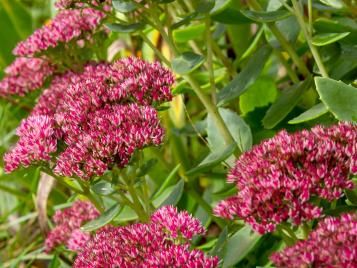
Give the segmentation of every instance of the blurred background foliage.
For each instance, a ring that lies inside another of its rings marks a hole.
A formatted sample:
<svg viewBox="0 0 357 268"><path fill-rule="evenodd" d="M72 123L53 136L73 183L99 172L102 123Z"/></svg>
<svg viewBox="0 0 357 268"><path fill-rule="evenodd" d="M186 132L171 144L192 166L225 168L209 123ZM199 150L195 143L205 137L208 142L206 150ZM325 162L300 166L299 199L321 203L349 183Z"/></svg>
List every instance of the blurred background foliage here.
<svg viewBox="0 0 357 268"><path fill-rule="evenodd" d="M201 0L191 1L177 0L157 10L161 20L171 25L170 33L180 52L188 51L206 56L209 49L214 56L210 62L204 62L205 69L192 70L192 76L200 85L204 93L209 94L213 83L217 89L223 89L229 84L235 88L245 88L240 94L239 102L228 99L219 111L235 138L245 140L236 140L243 151L265 138L271 137L280 129L285 128L291 131L309 127L318 123L328 124L337 121L332 114L324 112L295 118L319 103L319 95L309 78L311 73L319 73L296 17L287 14L279 0L258 1L267 13L262 15L251 11L255 1L217 0L215 8L208 13L199 11L204 15L196 14L197 8L204 8L207 1ZM150 163L147 176L151 178L152 188L157 188L170 178L171 188L166 192L166 197L172 193L180 179L190 177L190 181L178 199L178 206L186 209L198 217L209 230L207 241L197 241L201 248L211 249L219 239L225 240L227 229L221 232L217 224L211 224L213 219L204 208L206 203L212 205L234 192L234 187L225 183L227 170L233 163L234 157L213 158L209 165L202 161L212 152L221 149L222 138L187 81L178 75L173 92L177 95L167 110L161 112L162 121L167 132L165 145L160 148L147 148L144 153L145 163ZM65 263L57 256L42 254L43 241L37 220L38 212L38 186L40 179L40 170L35 168L17 170L8 176L0 169L0 263L5 267L66 267ZM330 0L315 0L313 4L313 41L331 78L355 85L357 72L357 9L355 1ZM0 0L0 78L4 69L14 58L11 52L17 42L24 39L40 26L47 23L56 12L52 1L30 0ZM283 245L273 234L261 237L238 225L230 228L231 238L226 245L226 263L240 267L251 267L267 265L270 253ZM143 38L148 40L171 62L174 57L167 43L156 30L146 26L140 33L128 30L114 31L107 40L109 60L134 55L149 60L160 59ZM2 155L16 139L14 134L22 118L27 115L36 96L35 94L12 103L6 100L0 100L0 149ZM46 200L49 216L57 208L64 206L74 197L67 188L57 185ZM282 34L298 57L301 67L282 46L274 33L278 30ZM117 223L136 218L131 211L123 211L114 219ZM291 89L297 81L308 81L309 85ZM141 22L141 18L132 18L133 23ZM210 68L207 64L213 65L213 82ZM234 82L238 75L241 85ZM217 101L218 96L213 96L213 102ZM183 66L175 66L178 71ZM213 250L219 250L219 244Z"/></svg>

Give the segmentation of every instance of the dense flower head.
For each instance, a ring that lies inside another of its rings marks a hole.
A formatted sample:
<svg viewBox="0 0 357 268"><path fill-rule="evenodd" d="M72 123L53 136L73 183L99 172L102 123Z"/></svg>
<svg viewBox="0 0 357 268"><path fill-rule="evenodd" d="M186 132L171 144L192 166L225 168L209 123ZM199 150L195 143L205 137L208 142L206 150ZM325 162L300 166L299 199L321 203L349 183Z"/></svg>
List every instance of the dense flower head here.
<svg viewBox="0 0 357 268"><path fill-rule="evenodd" d="M54 77L50 85L39 98L38 102L30 116L47 116L53 123L52 127L55 131L55 141L61 144L60 152L56 159L54 170L57 174L87 179L96 175L101 175L109 168L115 165L122 167L128 164L135 150L148 146L161 144L164 136L164 131L160 125L157 111L151 105L171 100L172 96L169 88L174 81L173 76L170 71L162 67L157 63L148 63L140 59L131 58L121 60L113 64L105 63L89 63L85 65L81 73L70 71ZM9 172L24 164L20 161L14 161L17 157L18 151L11 152L14 157L6 159ZM55 152L56 148L51 148L50 152ZM19 135L21 140L26 133ZM24 150L25 157L28 150ZM31 163L26 162L26 166Z"/></svg>
<svg viewBox="0 0 357 268"><path fill-rule="evenodd" d="M73 40L79 41L80 40L91 39L92 34L99 26L102 20L105 16L103 12L90 8L85 8L83 9L63 10L59 12L49 24L38 29L29 37L25 40L19 43L14 50L13 53L18 56L31 56L45 51L50 48L55 48L61 43L65 44Z"/></svg>
<svg viewBox="0 0 357 268"><path fill-rule="evenodd" d="M171 71L162 67L159 62L149 63L138 58L130 57L119 60L113 64L113 68L116 72L116 76L114 80L119 86L118 90L113 91L110 97L112 99L116 99L121 95L126 96L132 99L136 102L145 105L150 105L154 102L159 103L172 100L172 95L170 89L171 86L174 82L174 78Z"/></svg>
<svg viewBox="0 0 357 268"><path fill-rule="evenodd" d="M149 223L139 223L130 225L123 227L107 227L99 231L86 245L79 253L74 263L74 267L80 268L84 267L88 268L107 267L145 267L149 268L160 267L178 267L182 268L187 267L217 267L218 263L217 257L207 257L201 250L190 250L190 237L181 236L179 240L176 233L178 227L181 234L185 234L192 233L194 235L203 234L204 230L201 224L186 212L182 212L178 213L176 209L172 207L163 207L154 213ZM163 217L167 211L168 213L165 219ZM159 220L164 219L164 223ZM168 231L170 228L173 232Z"/></svg>
<svg viewBox="0 0 357 268"><path fill-rule="evenodd" d="M56 131L54 128L54 119L45 115L35 115L23 120L21 124L17 130L17 134L20 138L15 147L9 152L4 155L5 167L5 172L10 172L17 168L20 165L27 167L33 162L44 161L49 161L51 158L51 153L54 153L57 149Z"/></svg>
<svg viewBox="0 0 357 268"><path fill-rule="evenodd" d="M87 115L84 122L72 121L68 119L66 123L69 128L62 128L64 131L64 140L67 145L65 150L58 158L57 164L54 170L56 173L68 176L76 176L84 178L103 174L111 164L115 163L121 167L125 166L136 149L141 149L147 146L161 144L163 139L164 131L160 126L156 110L148 106L139 106L135 104L121 105L107 106ZM72 126L68 126L68 122L73 122Z"/></svg>
<svg viewBox="0 0 357 268"><path fill-rule="evenodd" d="M152 223L156 224L162 227L164 231L169 233L174 239L182 237L186 239L192 239L196 235L205 233L204 227L202 225L199 220L189 215L187 211L183 211L178 213L177 208L170 206L165 206L160 209L153 214L151 218Z"/></svg>
<svg viewBox="0 0 357 268"><path fill-rule="evenodd" d="M307 240L301 241L292 246L285 248L283 251L275 253L270 258L277 267L289 267L293 268L308 267L357 267L357 214L352 213L350 214L343 214L339 217L328 217L320 222L315 230L311 232Z"/></svg>
<svg viewBox="0 0 357 268"><path fill-rule="evenodd" d="M32 58L20 57L15 59L13 63L5 69L5 75L4 79L0 83L0 96L15 95L23 96L27 93L42 87L47 77L53 74L55 68L50 64L47 60L38 58Z"/></svg>
<svg viewBox="0 0 357 268"><path fill-rule="evenodd" d="M98 211L90 202L82 201L75 201L71 207L56 211L53 217L55 228L51 230L47 236L45 243L45 251L50 252L56 247L60 245L66 245L69 249L74 251L78 251L83 248L86 243L90 238L90 234L84 232L80 230L80 227L87 222L96 218L101 214Z"/></svg>
<svg viewBox="0 0 357 268"><path fill-rule="evenodd" d="M263 142L241 156L228 176L228 182L235 183L239 191L236 195L220 202L215 209L215 214L232 220L236 215L251 225L259 233L273 232L279 223L288 221L295 225L299 225L303 221L314 219L322 216L322 209L310 201L312 197L321 198L330 201L338 199L343 195L344 189L351 189L355 186L350 178L351 173L356 175L357 136L357 125L350 123L341 123L328 127L315 126L311 131L304 130L293 134L282 131L272 138Z"/></svg>

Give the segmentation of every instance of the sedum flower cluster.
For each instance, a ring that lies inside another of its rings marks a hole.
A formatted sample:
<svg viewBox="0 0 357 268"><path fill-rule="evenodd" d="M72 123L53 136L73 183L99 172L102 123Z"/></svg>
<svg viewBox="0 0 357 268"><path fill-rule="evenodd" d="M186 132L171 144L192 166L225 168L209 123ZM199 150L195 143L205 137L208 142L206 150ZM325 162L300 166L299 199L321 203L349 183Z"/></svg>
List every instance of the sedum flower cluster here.
<svg viewBox="0 0 357 268"><path fill-rule="evenodd" d="M357 214L353 213L348 214L343 214L339 217L328 217L321 221L315 230L311 232L307 240L303 241L300 241L296 244L272 255L271 258L276 267L289 267L293 268L308 267L357 267Z"/></svg>
<svg viewBox="0 0 357 268"><path fill-rule="evenodd" d="M90 234L84 232L79 229L85 223L98 217L100 214L97 210L91 203L83 201L77 201L73 203L71 207L61 210L56 211L53 217L53 220L55 224L55 228L49 232L45 241L45 252L51 252L55 248L60 245L64 245L71 250L76 251L80 250L86 243L90 238Z"/></svg>
<svg viewBox="0 0 357 268"><path fill-rule="evenodd" d="M236 195L220 202L215 209L215 213L220 216L231 219L237 216L251 225L253 229L262 234L274 231L278 224L287 221L298 226L301 222L319 218L322 214L322 209L311 200L318 198L330 201L340 199L345 189L352 189L354 185L349 175L357 173L357 125L346 123L341 123L330 127L316 126L309 131L305 130L292 134L282 131L272 138L256 146L250 151L244 153L238 160L228 176L228 183L235 183L239 191Z"/></svg>
<svg viewBox="0 0 357 268"><path fill-rule="evenodd" d="M103 173L114 165L122 167L127 165L134 151L152 145L162 144L164 132L160 125L157 112L152 106L172 99L170 87L174 81L172 73L157 63L149 63L136 58L128 58L117 61L113 64L103 63L88 63L81 74L69 71L62 75L55 77L50 87L44 91L30 116L23 121L17 133L19 140L16 146L5 155L5 171L10 172L22 165L26 167L34 163L47 162L56 174L86 179Z"/></svg>
<svg viewBox="0 0 357 268"><path fill-rule="evenodd" d="M46 79L52 75L55 70L54 66L48 61L44 59L38 58L33 58L19 57L9 66L5 70L5 77L0 83L0 96L5 97L11 95L16 95L23 96L27 93L34 90L42 87Z"/></svg>
<svg viewBox="0 0 357 268"><path fill-rule="evenodd" d="M158 267L188 268L193 267L212 268L218 266L218 258L205 256L201 250L190 250L190 241L194 235L203 235L205 230L199 221L191 216L186 212L178 212L177 209L171 206L167 206L159 209L153 214L149 223L139 223L121 227L106 227L96 233L79 252L74 264L75 268L126 267L130 268L139 267L151 268Z"/></svg>
<svg viewBox="0 0 357 268"><path fill-rule="evenodd" d="M98 33L103 33L104 29L102 26L103 21L106 17L104 10L87 6L78 6L72 9L65 9L65 5L60 4L69 1L58 1L57 6L61 8L55 17L46 25L37 30L25 40L19 43L12 52L17 57L12 64L5 69L5 77L0 83L0 96L5 97L12 95L16 95L23 96L29 92L43 87L46 80L52 75L56 73L60 73L62 69L70 67L68 63L64 64L59 60L53 60L53 54L60 53L60 59L67 57L71 58L71 61L75 61L72 65L78 64L77 56L75 52L75 48L82 48L87 43L93 43L93 37ZM77 54L84 54L79 52L77 50Z"/></svg>
<svg viewBox="0 0 357 268"><path fill-rule="evenodd" d="M25 40L19 43L15 48L13 52L16 56L34 56L44 52L50 48L54 48L62 44L65 45L72 41L77 41L90 40L95 31L99 26L105 15L102 11L97 10L90 8L81 9L61 10L48 25L43 26L42 28L38 29L29 37Z"/></svg>

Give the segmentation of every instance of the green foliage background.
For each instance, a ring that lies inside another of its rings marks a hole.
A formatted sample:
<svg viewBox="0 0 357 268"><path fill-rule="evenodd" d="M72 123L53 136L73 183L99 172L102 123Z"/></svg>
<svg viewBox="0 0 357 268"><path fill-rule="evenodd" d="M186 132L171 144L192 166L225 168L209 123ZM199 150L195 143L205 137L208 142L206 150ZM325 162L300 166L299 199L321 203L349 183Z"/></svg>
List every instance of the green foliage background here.
<svg viewBox="0 0 357 268"><path fill-rule="evenodd" d="M132 15L130 1L113 0L118 20L111 21L107 26L112 32L103 46L103 50L113 43L108 53L113 60L133 54L150 61L157 59L174 70L177 80L172 92L176 95L173 101L162 109L160 115L167 133L165 143L161 148L146 148L141 164L146 168L143 176L149 181L153 204L174 204L193 213L209 229L208 236L203 240L196 240L197 247L218 255L224 260L223 267L243 267L270 266L268 255L285 245L274 233L263 236L257 235L241 222L234 224L215 218L209 213L218 201L235 192L234 187L225 183L226 173L239 155L264 139L271 137L282 128L293 131L310 127L317 124L331 124L338 121L357 121L357 92L356 88L357 66L357 8L355 0L285 1L274 0L266 1L206 0L148 1L151 6L146 17ZM39 167L19 170L9 175L0 170L0 263L5 267L40 267L66 267L59 254L47 255L43 253L43 238L37 219L39 202L47 205L46 215L51 216L56 209L68 205L76 196L66 187L57 185L46 199L38 199L41 191ZM0 0L0 77L14 58L11 53L14 46L51 18L56 13L52 1L28 0ZM3 155L16 140L15 131L20 122L28 113L36 98L35 94L14 103L0 99L0 151ZM120 209L108 198L115 190L112 183L99 179L90 184L92 191L103 199L107 210L99 222L91 222L86 228L91 231L109 222L120 224L137 218L129 208ZM348 204L353 205L353 198L349 197Z"/></svg>

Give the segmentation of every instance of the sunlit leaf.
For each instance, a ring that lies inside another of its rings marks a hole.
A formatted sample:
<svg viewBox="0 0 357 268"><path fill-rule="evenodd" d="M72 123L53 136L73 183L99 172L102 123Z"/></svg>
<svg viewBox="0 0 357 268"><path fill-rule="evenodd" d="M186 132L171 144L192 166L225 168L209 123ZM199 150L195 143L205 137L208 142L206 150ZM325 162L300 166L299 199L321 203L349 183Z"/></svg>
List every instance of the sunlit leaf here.
<svg viewBox="0 0 357 268"><path fill-rule="evenodd" d="M299 101L306 90L309 89L312 83L312 78L308 77L305 81L299 83L283 91L276 101L269 109L263 119L262 122L265 128L270 129L274 127L286 117L289 113L296 105Z"/></svg>
<svg viewBox="0 0 357 268"><path fill-rule="evenodd" d="M107 210L97 218L89 222L88 222L81 227L81 230L88 232L93 231L102 227L111 222L117 215L120 212L121 208L120 204L115 204Z"/></svg>
<svg viewBox="0 0 357 268"><path fill-rule="evenodd" d="M328 112L328 110L326 106L322 103L319 103L312 107L308 110L298 116L294 118L287 123L292 124L296 124L304 122L315 119Z"/></svg>
<svg viewBox="0 0 357 268"><path fill-rule="evenodd" d="M341 81L337 81L330 78L315 77L316 88L322 101L328 109L337 119L347 121L357 121L357 89L344 83Z"/></svg>
<svg viewBox="0 0 357 268"><path fill-rule="evenodd" d="M196 69L203 64L204 60L204 57L200 55L196 54L192 52L186 52L172 60L172 67L175 72L182 75L190 73Z"/></svg>
<svg viewBox="0 0 357 268"><path fill-rule="evenodd" d="M346 32L344 33L326 33L315 35L312 40L312 43L316 46L324 46L338 41L344 38L350 34L350 32Z"/></svg>

